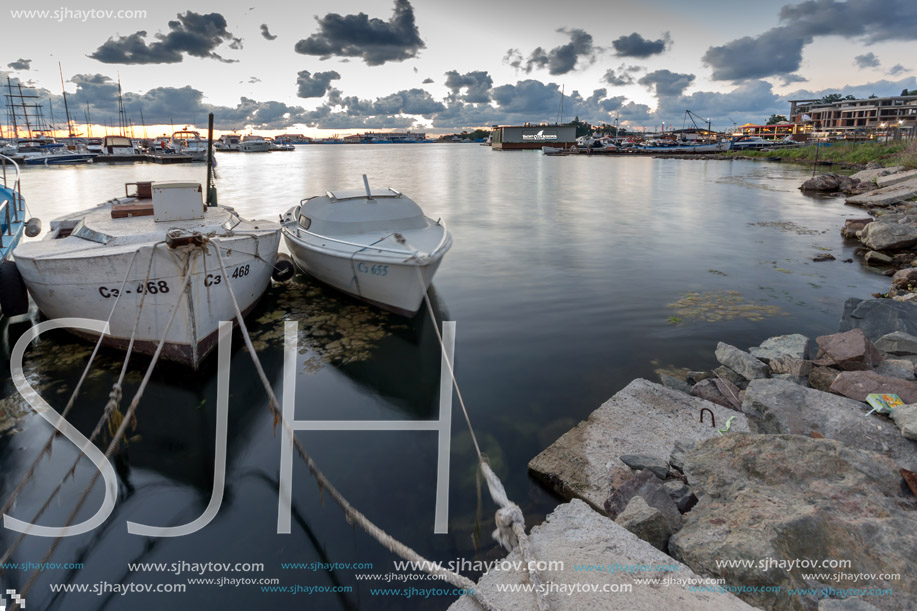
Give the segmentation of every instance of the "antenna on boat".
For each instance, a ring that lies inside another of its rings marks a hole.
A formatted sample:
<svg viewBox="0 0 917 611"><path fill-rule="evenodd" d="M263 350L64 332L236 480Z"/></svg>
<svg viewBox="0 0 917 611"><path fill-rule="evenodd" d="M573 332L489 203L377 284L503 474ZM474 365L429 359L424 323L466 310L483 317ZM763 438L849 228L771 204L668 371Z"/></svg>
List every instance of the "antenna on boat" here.
<svg viewBox="0 0 917 611"><path fill-rule="evenodd" d="M213 153L213 129L214 117L211 111L208 120L208 131L206 171L206 206L213 207L217 205L217 196L216 189L212 179Z"/></svg>
<svg viewBox="0 0 917 611"><path fill-rule="evenodd" d="M367 199L372 199L370 187L368 183L367 175L363 173L362 177L366 194Z"/></svg>

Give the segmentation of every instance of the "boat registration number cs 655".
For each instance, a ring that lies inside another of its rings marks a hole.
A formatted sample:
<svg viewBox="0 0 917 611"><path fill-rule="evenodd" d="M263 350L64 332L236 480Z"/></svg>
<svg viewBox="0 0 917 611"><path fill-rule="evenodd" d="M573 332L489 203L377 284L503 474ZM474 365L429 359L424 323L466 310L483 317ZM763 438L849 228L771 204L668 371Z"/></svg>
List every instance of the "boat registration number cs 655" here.
<svg viewBox="0 0 917 611"><path fill-rule="evenodd" d="M387 276L389 265L377 264L369 265L363 262L359 262L357 265L357 270L362 273L380 276Z"/></svg>

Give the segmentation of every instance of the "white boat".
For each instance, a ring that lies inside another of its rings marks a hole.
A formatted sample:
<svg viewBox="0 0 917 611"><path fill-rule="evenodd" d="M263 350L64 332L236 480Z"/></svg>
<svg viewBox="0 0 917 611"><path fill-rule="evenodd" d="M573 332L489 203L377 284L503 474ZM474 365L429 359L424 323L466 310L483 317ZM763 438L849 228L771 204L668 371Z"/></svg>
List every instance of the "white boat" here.
<svg viewBox="0 0 917 611"><path fill-rule="evenodd" d="M140 150L134 143L131 138L123 136L106 136L100 148L101 155L122 156L131 156L140 154Z"/></svg>
<svg viewBox="0 0 917 611"><path fill-rule="evenodd" d="M79 147L69 148L52 138L43 136L28 138L22 138L17 141L17 151L16 155L24 165L54 165L90 162L97 155Z"/></svg>
<svg viewBox="0 0 917 611"><path fill-rule="evenodd" d="M169 145L173 152L177 154L187 155L191 157L193 161L205 161L207 156L207 139L202 139L198 131L184 129L173 133Z"/></svg>
<svg viewBox="0 0 917 611"><path fill-rule="evenodd" d="M746 136L735 138L730 142L730 150L754 150L764 148L772 145L774 143L759 136Z"/></svg>
<svg viewBox="0 0 917 611"><path fill-rule="evenodd" d="M726 140L722 140L714 143L694 142L685 141L675 142L663 142L650 145L646 145L638 147L641 150L649 152L668 153L712 153L725 151L730 149L730 142Z"/></svg>
<svg viewBox="0 0 917 611"><path fill-rule="evenodd" d="M413 200L392 188L371 190L364 175L364 189L335 191L307 199L292 208L282 217L283 235L294 260L299 267L315 278L341 291L370 303L405 316L413 316L418 310L445 253L451 248L452 239L442 220L432 221Z"/></svg>
<svg viewBox="0 0 917 611"><path fill-rule="evenodd" d="M226 152L237 152L240 150L241 140L242 137L238 134L224 134L219 139L218 143L214 143L215 149Z"/></svg>
<svg viewBox="0 0 917 611"><path fill-rule="evenodd" d="M134 183L138 192L51 221L51 231L43 239L20 244L14 253L16 265L39 309L50 319L73 317L110 321L110 331L102 342L120 349L126 348L136 325L135 350L151 354L164 336L163 357L197 367L216 344L219 322L236 319L226 285L230 286L243 313L253 308L270 282L280 240L280 226L277 222L243 220L231 207L203 205L201 184L185 182ZM178 308L172 325L166 330L173 308ZM220 266L217 252L221 255L226 273Z"/></svg>
<svg viewBox="0 0 917 611"><path fill-rule="evenodd" d="M271 143L260 136L250 134L243 137L239 151L249 153L260 152L271 152Z"/></svg>

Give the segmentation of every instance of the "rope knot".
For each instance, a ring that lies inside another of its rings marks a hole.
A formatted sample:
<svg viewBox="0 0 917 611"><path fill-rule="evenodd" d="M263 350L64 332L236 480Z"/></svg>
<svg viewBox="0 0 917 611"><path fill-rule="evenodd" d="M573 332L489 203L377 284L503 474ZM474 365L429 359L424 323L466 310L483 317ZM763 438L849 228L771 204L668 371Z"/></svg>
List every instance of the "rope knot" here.
<svg viewBox="0 0 917 611"><path fill-rule="evenodd" d="M497 527L492 534L493 539L508 551L511 551L518 546L518 539L514 529L514 524L518 523L524 527L524 517L521 508L514 503L510 504L497 510L495 514L495 522Z"/></svg>

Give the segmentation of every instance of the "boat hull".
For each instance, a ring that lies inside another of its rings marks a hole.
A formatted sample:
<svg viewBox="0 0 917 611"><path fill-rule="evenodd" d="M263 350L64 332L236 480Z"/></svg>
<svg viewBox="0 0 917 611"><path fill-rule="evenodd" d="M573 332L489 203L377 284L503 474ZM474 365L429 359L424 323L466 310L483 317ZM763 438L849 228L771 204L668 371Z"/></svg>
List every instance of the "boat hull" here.
<svg viewBox="0 0 917 611"><path fill-rule="evenodd" d="M132 252L81 257L31 258L17 254L17 264L32 297L44 315L50 319L73 317L110 321L110 332L103 340L103 344L122 349L127 347L136 322L135 351L153 353L164 335L163 357L197 368L215 345L220 321L235 321L235 313L227 289L227 282L232 289L241 310L247 311L254 307L268 286L279 243L279 230L261 235L218 238L204 247L184 246L172 249L165 245L140 247L131 266ZM216 244L220 245L227 277L220 270L215 252ZM166 327L174 307L179 309L167 334ZM188 285L182 290L185 269L191 270Z"/></svg>
<svg viewBox="0 0 917 611"><path fill-rule="evenodd" d="M376 306L406 317L413 317L421 307L423 299L441 262L444 251L437 256L426 261L411 260L398 262L380 257L364 258L357 256L337 255L313 249L285 235L286 243L295 262L300 268L311 276L335 289Z"/></svg>

